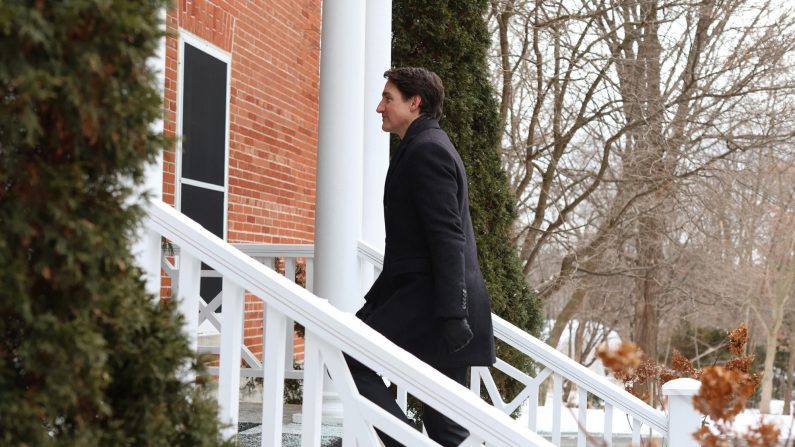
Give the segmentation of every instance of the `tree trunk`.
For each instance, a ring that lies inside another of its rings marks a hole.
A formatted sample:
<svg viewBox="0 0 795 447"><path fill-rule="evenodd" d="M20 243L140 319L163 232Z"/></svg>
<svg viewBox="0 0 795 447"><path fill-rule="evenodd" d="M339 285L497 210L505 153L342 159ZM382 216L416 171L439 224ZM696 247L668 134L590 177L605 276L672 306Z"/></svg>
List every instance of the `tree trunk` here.
<svg viewBox="0 0 795 447"><path fill-rule="evenodd" d="M789 354L786 371L786 377L784 399L783 415L791 415L793 383L793 374L795 374L795 348L795 327L790 329Z"/></svg>
<svg viewBox="0 0 795 447"><path fill-rule="evenodd" d="M571 297L566 303L561 311L558 315L552 328L547 343L552 347L557 349L560 339L565 328L574 317L582 306L587 293L585 289L581 287L577 287Z"/></svg>
<svg viewBox="0 0 795 447"><path fill-rule="evenodd" d="M766 337L764 369L761 385L761 397L759 409L762 414L770 414L770 404L772 399L773 377L773 369L776 351L778 329L777 325L773 325L773 330L767 332Z"/></svg>
<svg viewBox="0 0 795 447"><path fill-rule="evenodd" d="M646 354L650 359L657 360L658 317L657 307L660 290L659 271L659 265L663 259L661 226L658 217L652 215L641 218L638 242L639 250L639 265L643 271L642 276L638 281L638 293L635 308L635 324L633 337L636 343Z"/></svg>

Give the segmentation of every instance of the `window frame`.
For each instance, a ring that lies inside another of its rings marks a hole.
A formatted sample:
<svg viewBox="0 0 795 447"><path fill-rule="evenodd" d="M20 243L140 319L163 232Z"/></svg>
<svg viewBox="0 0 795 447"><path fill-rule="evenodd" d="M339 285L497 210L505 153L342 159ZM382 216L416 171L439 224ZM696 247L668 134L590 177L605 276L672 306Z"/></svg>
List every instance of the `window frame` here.
<svg viewBox="0 0 795 447"><path fill-rule="evenodd" d="M176 153L175 182L175 208L181 212L182 188L183 183L192 186L222 192L223 196L223 216L222 239L227 241L228 231L228 211L230 142L231 74L231 53L227 52L203 39L181 28L178 32L178 60L177 81L176 132L177 140L175 146ZM182 143L184 86L185 48L187 44L226 64L226 85L224 143L224 185L222 186L182 177L182 170L183 165L182 158L183 147Z"/></svg>

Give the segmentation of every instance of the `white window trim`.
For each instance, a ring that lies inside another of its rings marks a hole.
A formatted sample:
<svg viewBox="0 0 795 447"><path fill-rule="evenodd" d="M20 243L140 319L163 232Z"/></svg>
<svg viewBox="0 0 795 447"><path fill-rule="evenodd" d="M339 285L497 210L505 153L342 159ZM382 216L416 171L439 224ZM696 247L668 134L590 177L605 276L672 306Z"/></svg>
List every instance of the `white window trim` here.
<svg viewBox="0 0 795 447"><path fill-rule="evenodd" d="M222 192L226 192L226 187L217 185L188 178L181 178L181 183L187 185L198 187L205 189L217 191Z"/></svg>
<svg viewBox="0 0 795 447"><path fill-rule="evenodd" d="M195 35L185 30L180 28L178 33L177 108L176 134L177 138L176 146L175 193L175 205L177 210L181 210L182 183L208 189L223 192L223 240L227 240L228 226L228 200L229 178L229 160L231 85L231 54ZM182 177L182 137L184 80L184 56L186 43L227 64L226 83L224 155L224 187Z"/></svg>

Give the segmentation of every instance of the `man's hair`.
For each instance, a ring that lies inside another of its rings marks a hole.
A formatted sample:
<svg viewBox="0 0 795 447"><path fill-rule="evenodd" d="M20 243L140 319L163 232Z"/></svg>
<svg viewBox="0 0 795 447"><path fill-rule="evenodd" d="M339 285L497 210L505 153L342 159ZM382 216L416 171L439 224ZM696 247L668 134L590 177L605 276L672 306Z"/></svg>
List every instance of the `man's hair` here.
<svg viewBox="0 0 795 447"><path fill-rule="evenodd" d="M421 97L420 109L420 113L434 118L438 120L442 117L443 112L444 92L444 88L441 80L437 74L427 69L420 67L402 67L388 70L384 73L384 77L395 85L405 99L417 96Z"/></svg>

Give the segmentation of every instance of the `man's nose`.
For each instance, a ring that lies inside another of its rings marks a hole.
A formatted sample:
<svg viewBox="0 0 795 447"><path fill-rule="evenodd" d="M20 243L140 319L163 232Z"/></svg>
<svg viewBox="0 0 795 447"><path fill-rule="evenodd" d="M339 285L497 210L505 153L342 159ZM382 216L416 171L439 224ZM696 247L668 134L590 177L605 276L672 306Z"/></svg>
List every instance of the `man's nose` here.
<svg viewBox="0 0 795 447"><path fill-rule="evenodd" d="M376 112L379 113L383 112L384 108L383 107L383 101L382 101L380 102L379 102L376 108Z"/></svg>

